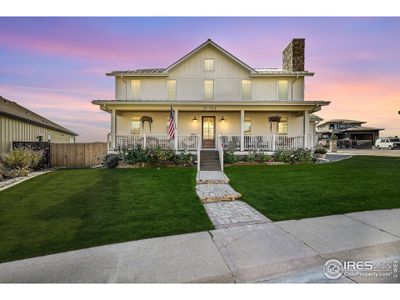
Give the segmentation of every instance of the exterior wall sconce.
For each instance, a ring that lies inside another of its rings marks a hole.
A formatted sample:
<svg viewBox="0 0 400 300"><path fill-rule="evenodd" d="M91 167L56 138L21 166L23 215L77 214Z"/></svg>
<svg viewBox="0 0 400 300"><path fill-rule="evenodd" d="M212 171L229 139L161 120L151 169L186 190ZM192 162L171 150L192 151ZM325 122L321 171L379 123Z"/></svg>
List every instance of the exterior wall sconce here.
<svg viewBox="0 0 400 300"><path fill-rule="evenodd" d="M199 120L198 119L195 115L192 120L195 121Z"/></svg>
<svg viewBox="0 0 400 300"><path fill-rule="evenodd" d="M220 120L221 121L225 121L225 119L223 115Z"/></svg>

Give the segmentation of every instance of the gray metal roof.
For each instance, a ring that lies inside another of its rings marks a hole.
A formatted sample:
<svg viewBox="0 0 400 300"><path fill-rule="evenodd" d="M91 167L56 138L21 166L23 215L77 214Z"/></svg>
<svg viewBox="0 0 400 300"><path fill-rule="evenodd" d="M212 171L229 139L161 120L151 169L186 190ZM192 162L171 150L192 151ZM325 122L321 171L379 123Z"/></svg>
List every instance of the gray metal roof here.
<svg viewBox="0 0 400 300"><path fill-rule="evenodd" d="M169 66L165 68L152 68L140 69L126 70L112 71L105 74L108 76L168 76L168 71L172 69L202 49L207 46L212 46L223 53L230 58L245 68L250 72L250 76L312 76L315 74L313 72L305 71L298 72L285 70L278 68L253 68L248 65L236 57L214 42L210 39L202 44L179 59Z"/></svg>
<svg viewBox="0 0 400 300"><path fill-rule="evenodd" d="M16 102L8 100L0 96L0 114L6 115L12 118L20 119L20 120L35 124L35 125L48 128L57 131L76 136L79 135L39 115L16 103Z"/></svg>

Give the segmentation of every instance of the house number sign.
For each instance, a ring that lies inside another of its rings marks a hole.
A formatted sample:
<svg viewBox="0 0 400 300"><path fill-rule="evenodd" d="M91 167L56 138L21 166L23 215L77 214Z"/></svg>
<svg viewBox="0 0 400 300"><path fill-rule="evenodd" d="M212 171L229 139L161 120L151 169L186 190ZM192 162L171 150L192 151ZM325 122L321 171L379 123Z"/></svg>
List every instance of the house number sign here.
<svg viewBox="0 0 400 300"><path fill-rule="evenodd" d="M203 106L203 110L216 110L216 106Z"/></svg>

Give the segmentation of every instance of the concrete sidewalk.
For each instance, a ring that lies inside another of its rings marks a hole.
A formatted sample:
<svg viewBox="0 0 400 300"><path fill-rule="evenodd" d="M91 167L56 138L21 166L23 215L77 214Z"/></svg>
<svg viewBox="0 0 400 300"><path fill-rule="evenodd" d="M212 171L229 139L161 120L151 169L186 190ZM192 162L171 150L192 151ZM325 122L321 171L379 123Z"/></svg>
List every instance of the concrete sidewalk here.
<svg viewBox="0 0 400 300"><path fill-rule="evenodd" d="M326 279L322 272L322 265L330 258L342 259L385 260L400 259L400 209L392 209L280 222L249 225L188 234L143 240L97 247L0 264L0 282L165 282L344 282L399 282L399 278L359 278L345 277L335 280Z"/></svg>

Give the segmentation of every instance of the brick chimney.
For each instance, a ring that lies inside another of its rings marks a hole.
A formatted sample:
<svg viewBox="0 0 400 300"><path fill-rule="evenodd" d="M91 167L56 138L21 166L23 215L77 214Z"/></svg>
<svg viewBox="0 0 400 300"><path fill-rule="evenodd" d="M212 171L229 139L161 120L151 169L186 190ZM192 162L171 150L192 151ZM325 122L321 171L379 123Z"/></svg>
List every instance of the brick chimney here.
<svg viewBox="0 0 400 300"><path fill-rule="evenodd" d="M292 71L304 71L305 51L305 39L303 38L297 38L292 40L282 53L283 61L283 70Z"/></svg>

